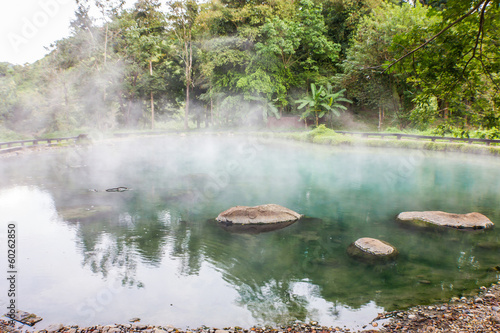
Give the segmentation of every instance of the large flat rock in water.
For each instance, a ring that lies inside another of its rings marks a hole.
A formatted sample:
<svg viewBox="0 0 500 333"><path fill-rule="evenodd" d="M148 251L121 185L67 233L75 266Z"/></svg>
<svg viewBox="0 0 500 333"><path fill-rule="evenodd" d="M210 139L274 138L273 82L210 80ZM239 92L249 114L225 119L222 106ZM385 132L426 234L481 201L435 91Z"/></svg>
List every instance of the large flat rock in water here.
<svg viewBox="0 0 500 333"><path fill-rule="evenodd" d="M419 225L433 225L463 229L482 229L494 227L494 223L482 214L476 212L465 214L456 214L439 211L414 211L412 212L403 212L399 214L397 218L399 221L408 222Z"/></svg>
<svg viewBox="0 0 500 333"><path fill-rule="evenodd" d="M270 224L294 221L298 220L302 215L287 208L276 204L266 204L252 207L244 206L235 206L219 214L219 216L215 219L219 222L229 224L239 224L243 225L256 224Z"/></svg>

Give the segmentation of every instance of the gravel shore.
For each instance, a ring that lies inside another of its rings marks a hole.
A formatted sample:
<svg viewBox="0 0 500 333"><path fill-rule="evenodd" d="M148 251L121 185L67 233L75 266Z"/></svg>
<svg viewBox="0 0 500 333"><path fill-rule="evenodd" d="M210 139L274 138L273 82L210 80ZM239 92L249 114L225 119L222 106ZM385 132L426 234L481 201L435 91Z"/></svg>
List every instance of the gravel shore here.
<svg viewBox="0 0 500 333"><path fill-rule="evenodd" d="M477 295L473 297L452 298L449 302L425 306L418 306L402 311L395 311L382 313L370 323L366 324L362 330L352 330L347 328L322 326L318 322L302 323L294 323L288 326L272 327L254 327L247 329L239 327L211 328L205 327L189 330L184 330L169 326L152 326L138 322L124 324L102 325L87 327L52 325L43 330L29 329L30 332L47 333L152 333L292 333L296 332L313 333L363 333L386 332L448 332L465 333L500 332L500 282L487 288L482 286ZM27 332L28 327L20 324L12 325L0 318L0 332L19 333Z"/></svg>

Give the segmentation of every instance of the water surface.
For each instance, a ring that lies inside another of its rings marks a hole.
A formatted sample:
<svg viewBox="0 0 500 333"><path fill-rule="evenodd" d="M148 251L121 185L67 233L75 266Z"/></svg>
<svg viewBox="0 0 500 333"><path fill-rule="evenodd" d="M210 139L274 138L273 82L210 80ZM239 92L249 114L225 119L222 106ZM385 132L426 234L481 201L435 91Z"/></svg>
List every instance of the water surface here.
<svg viewBox="0 0 500 333"><path fill-rule="evenodd" d="M55 322L81 325L122 323L135 316L147 323L184 327L268 324L276 325L296 320L315 320L325 325L345 325L355 328L367 323L380 312L462 296L499 278L490 268L499 265L500 238L497 229L474 232L445 229L413 229L399 225L394 218L400 211L421 210L440 210L458 213L477 211L486 215L495 223L500 223L500 160L492 158L416 151L335 148L270 140L235 137L186 136L125 140L88 147L0 159L0 220L3 226L0 235L5 240L7 221L15 221L18 228L19 267L17 304L20 309L38 314L45 319L36 328ZM275 202L305 215L304 219L284 229L259 234L231 233L217 225L214 219L221 211L236 205L255 205ZM347 246L359 237L373 237L387 241L399 249L401 255L393 264L369 265L349 258L346 253ZM105 192L109 188L125 186L132 190L124 192ZM7 290L3 279L0 288Z"/></svg>

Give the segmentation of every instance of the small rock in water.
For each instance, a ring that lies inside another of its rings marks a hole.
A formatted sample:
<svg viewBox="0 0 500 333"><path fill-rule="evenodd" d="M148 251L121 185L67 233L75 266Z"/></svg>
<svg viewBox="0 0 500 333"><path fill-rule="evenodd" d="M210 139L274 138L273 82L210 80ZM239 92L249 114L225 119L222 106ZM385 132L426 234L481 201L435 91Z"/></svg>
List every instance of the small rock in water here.
<svg viewBox="0 0 500 333"><path fill-rule="evenodd" d="M135 317L130 319L129 318L129 322L137 322L141 320L140 318Z"/></svg>
<svg viewBox="0 0 500 333"><path fill-rule="evenodd" d="M358 239L354 242L349 245L347 249L347 253L351 256L359 259L372 262L377 261L383 261L395 259L397 257L398 253L397 249L393 246L387 242L372 238L368 237L364 237Z"/></svg>

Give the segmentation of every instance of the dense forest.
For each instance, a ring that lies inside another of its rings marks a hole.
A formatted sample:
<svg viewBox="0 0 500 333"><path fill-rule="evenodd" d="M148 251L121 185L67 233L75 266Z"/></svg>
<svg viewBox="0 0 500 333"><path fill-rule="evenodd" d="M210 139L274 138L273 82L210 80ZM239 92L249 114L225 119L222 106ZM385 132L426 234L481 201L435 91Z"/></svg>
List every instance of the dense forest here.
<svg viewBox="0 0 500 333"><path fill-rule="evenodd" d="M345 110L361 121L370 122L382 130L387 128L429 130L466 134L472 130L482 130L488 138L500 137L500 0L424 0L416 1L370 0L137 0L132 8L126 8L123 0L76 0L79 6L71 25L71 36L53 43L49 54L35 63L21 66L0 62L0 128L1 132L35 136L93 128L103 131L127 129L221 127L265 126L268 116L301 115L311 126L322 122L337 129L336 115ZM97 8L100 15L90 15Z"/></svg>

